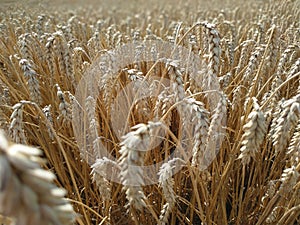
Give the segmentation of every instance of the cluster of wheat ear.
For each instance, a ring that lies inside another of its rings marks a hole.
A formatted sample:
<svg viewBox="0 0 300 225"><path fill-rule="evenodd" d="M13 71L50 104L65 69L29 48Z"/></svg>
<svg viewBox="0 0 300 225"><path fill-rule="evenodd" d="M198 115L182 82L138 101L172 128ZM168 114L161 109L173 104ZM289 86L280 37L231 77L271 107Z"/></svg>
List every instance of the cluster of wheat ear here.
<svg viewBox="0 0 300 225"><path fill-rule="evenodd" d="M0 127L6 135L0 134L0 224L68 224L72 222L82 225L107 224L208 224L300 224L300 218L300 4L298 0L250 1L180 1L175 3L169 0L145 2L141 1L89 1L85 4L39 3L4 5L0 7ZM165 43L156 48L150 47L153 43ZM151 165L155 169L145 173ZM124 46L131 47L125 51Z"/></svg>

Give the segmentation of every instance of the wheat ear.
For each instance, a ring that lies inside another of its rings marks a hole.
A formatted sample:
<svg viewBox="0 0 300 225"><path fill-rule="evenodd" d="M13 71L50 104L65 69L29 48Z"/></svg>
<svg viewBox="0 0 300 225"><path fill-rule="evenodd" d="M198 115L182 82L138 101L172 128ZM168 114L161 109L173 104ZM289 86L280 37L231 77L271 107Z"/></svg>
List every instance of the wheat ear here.
<svg viewBox="0 0 300 225"><path fill-rule="evenodd" d="M58 225L71 224L72 220L74 220L75 214L71 205L64 197L66 193L65 189L59 188L53 184L55 178L54 174L41 168L40 165L46 162L39 156L43 153L38 149L23 145L17 144L10 144L7 140L2 132L0 132L0 214L16 219L16 225L36 225L45 224Z"/></svg>
<svg viewBox="0 0 300 225"><path fill-rule="evenodd" d="M144 194L142 187L144 185L143 176L143 171L142 167L144 164L144 155L150 143L150 133L154 131L152 130L159 125L161 124L150 122L147 124L139 124L131 128L136 130L130 132L126 134L123 138L124 139L120 146L122 146L119 152L120 152L121 156L119 160L119 165L121 169L120 175L121 181L124 186L123 188L126 192L126 197L128 201L127 207L134 208L140 210L144 207L146 207L146 197Z"/></svg>
<svg viewBox="0 0 300 225"><path fill-rule="evenodd" d="M14 142L22 144L26 144L27 143L26 138L24 131L23 124L23 108L24 104L21 102L16 104L12 107L14 111L13 112L10 117L11 121L9 129L9 133L11 137Z"/></svg>
<svg viewBox="0 0 300 225"><path fill-rule="evenodd" d="M70 108L70 104L65 100L65 96L58 84L56 84L57 92L57 96L59 100L59 109L61 113L61 115L56 119L60 119L62 116L64 121L70 121L72 118L72 114Z"/></svg>
<svg viewBox="0 0 300 225"><path fill-rule="evenodd" d="M300 143L300 124L298 121L298 124L293 135L291 139L291 141L289 145L288 150L286 153L289 158L290 165L296 166L299 164L300 160L300 147L299 149Z"/></svg>
<svg viewBox="0 0 300 225"><path fill-rule="evenodd" d="M92 170L91 174L92 174L93 183L94 181L98 187L100 193L103 200L110 200L111 194L111 189L109 181L105 178L107 176L107 172L108 166L113 167L115 168L117 165L117 163L105 157L101 158L103 159L97 159L95 163L91 166Z"/></svg>
<svg viewBox="0 0 300 225"><path fill-rule="evenodd" d="M218 93L219 95L219 101L213 115L212 116L210 125L208 131L207 135L205 152L204 154L202 167L203 165L205 169L211 162L215 158L220 146L221 145L220 140L222 140L222 136L225 135L224 132L224 128L227 117L227 98L224 93Z"/></svg>
<svg viewBox="0 0 300 225"><path fill-rule="evenodd" d="M48 120L53 127L53 120L51 112L51 105L46 105L48 106L45 106L42 110ZM48 127L47 129L50 137L52 141L53 139L54 141L54 135L51 129Z"/></svg>
<svg viewBox="0 0 300 225"><path fill-rule="evenodd" d="M283 110L280 114L278 118L273 118L277 120L274 126L274 132L272 135L272 140L274 144L275 150L275 154L277 154L286 148L287 148L292 134L292 132L297 124L300 114L300 95L297 95L292 98L288 100L286 100L283 104Z"/></svg>
<svg viewBox="0 0 300 225"><path fill-rule="evenodd" d="M165 163L161 166L158 174L159 176L159 185L162 187L163 191L164 198L166 199L166 202L163 207L159 218L161 223L161 225L164 225L168 223L168 219L173 210L175 206L176 200L176 194L174 190L174 180L172 177L172 170L176 167L178 167L177 163L185 164L185 163L182 159L178 158L175 158Z"/></svg>
<svg viewBox="0 0 300 225"><path fill-rule="evenodd" d="M24 76L27 80L27 84L30 94L30 99L38 104L41 104L42 102L41 94L40 91L39 82L37 78L37 74L33 67L29 62L29 61L25 59L21 59L19 62L19 64L22 70L23 70Z"/></svg>
<svg viewBox="0 0 300 225"><path fill-rule="evenodd" d="M163 117L163 122L169 127L171 124L172 114L167 112L174 103L174 94L171 95L170 92L170 88L166 88L158 95L157 100L155 104L154 110L154 114L157 119L159 119ZM165 114L168 113L167 115Z"/></svg>
<svg viewBox="0 0 300 225"><path fill-rule="evenodd" d="M204 77L204 84L206 85L206 89L209 90L219 90L218 82L217 77L219 73L220 61L221 50L220 43L219 31L217 29L215 24L206 22L202 22L201 24L205 27L207 34L206 34L208 41L209 48L208 49L209 57L208 55L208 60L207 71ZM214 100L219 98L218 97L216 92L209 93L212 97L208 99L211 108L215 108L216 107L218 103L218 102ZM208 96L208 94L205 95Z"/></svg>
<svg viewBox="0 0 300 225"><path fill-rule="evenodd" d="M191 122L192 120L192 128L194 137L193 142L193 150L192 165L201 167L202 165L203 156L206 146L206 141L208 137L209 121L209 112L204 108L204 104L203 103L192 98L187 98L184 102L188 111L191 115L192 117Z"/></svg>
<svg viewBox="0 0 300 225"><path fill-rule="evenodd" d="M166 67L169 73L170 79L173 81L172 84L171 88L174 93L175 101L178 102L184 99L185 95L184 85L183 80L183 76L180 70L179 69L179 65L177 64L178 62L174 60L172 60L166 62Z"/></svg>
<svg viewBox="0 0 300 225"><path fill-rule="evenodd" d="M244 133L242 137L242 146L240 150L241 152L239 156L239 159L241 159L244 165L249 164L251 158L255 158L255 155L258 151L263 141L266 134L267 127L266 125L266 121L263 112L261 111L256 98L252 97L253 103L253 109L252 111L248 116L246 123L243 127L243 131Z"/></svg>

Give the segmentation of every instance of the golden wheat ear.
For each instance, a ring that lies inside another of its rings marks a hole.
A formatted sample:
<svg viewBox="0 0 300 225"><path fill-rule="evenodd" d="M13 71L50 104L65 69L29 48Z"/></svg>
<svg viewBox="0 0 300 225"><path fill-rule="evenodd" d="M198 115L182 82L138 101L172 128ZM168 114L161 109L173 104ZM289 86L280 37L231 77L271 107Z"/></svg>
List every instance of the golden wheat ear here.
<svg viewBox="0 0 300 225"><path fill-rule="evenodd" d="M42 152L39 149L19 144L10 144L2 131L0 131L0 214L14 219L16 223L14 224L34 225L45 224L53 224L62 225L71 224L75 218L75 213L71 204L64 197L66 192L63 188L59 188L53 183L56 177L52 172L42 169L40 165L45 163L45 161L41 156Z"/></svg>

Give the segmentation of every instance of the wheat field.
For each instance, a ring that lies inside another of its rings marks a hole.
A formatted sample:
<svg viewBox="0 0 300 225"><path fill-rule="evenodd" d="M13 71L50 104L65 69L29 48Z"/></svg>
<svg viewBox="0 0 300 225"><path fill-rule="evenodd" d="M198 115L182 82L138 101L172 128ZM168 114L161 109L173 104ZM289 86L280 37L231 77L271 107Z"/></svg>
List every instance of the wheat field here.
<svg viewBox="0 0 300 225"><path fill-rule="evenodd" d="M115 0L111 1L33 1L0 1L0 225L63 225L67 224L90 225L108 224L112 225L181 224L193 225L250 224L270 224L293 225L300 224L300 0L246 1L170 1ZM148 174L145 168L153 169Z"/></svg>

